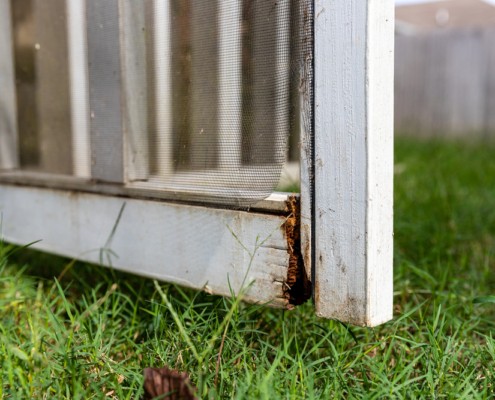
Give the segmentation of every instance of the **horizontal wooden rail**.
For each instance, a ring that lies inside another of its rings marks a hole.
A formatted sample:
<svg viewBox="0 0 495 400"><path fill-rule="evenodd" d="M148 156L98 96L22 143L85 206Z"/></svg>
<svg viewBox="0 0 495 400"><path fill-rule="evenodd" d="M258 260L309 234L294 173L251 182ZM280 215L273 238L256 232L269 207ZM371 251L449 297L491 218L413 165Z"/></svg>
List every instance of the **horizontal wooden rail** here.
<svg viewBox="0 0 495 400"><path fill-rule="evenodd" d="M117 197L71 191L15 186L0 184L0 212L2 216L2 230L6 241L22 245L34 242L33 248L94 263L98 263L121 270L227 296L241 291L244 286L247 290L244 299L252 302L267 303L276 307L291 308L293 300L290 293L290 285L295 280L290 276L289 265L293 244L286 227L287 219L295 217L286 202L286 215L215 209L206 207Z"/></svg>

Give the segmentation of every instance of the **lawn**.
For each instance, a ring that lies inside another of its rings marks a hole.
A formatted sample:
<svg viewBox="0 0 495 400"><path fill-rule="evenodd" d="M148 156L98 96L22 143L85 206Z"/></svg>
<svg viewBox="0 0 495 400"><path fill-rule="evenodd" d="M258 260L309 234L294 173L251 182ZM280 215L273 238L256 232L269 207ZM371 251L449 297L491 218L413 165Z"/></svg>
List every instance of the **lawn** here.
<svg viewBox="0 0 495 400"><path fill-rule="evenodd" d="M358 328L315 317L310 303L291 311L281 311L197 292L39 253L3 244L0 251L0 325L1 399L139 399L142 394L143 368L168 366L189 373L202 398L268 399L289 398L341 399L438 398L495 398L495 302L495 248L495 145L486 143L471 144L430 142L401 139L396 143L395 197L395 320L374 329Z"/></svg>

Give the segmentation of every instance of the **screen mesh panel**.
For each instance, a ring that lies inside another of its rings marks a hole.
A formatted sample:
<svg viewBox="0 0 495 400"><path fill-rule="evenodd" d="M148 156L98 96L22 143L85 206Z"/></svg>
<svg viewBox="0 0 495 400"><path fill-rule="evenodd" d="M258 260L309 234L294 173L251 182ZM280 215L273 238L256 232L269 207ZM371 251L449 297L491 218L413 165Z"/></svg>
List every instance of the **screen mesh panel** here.
<svg viewBox="0 0 495 400"><path fill-rule="evenodd" d="M67 23L64 0L14 0L12 4L15 65L19 137L21 149L20 154L20 161L23 168L54 173L71 174L72 170L71 114L69 96L69 75L68 60Z"/></svg>
<svg viewBox="0 0 495 400"><path fill-rule="evenodd" d="M311 131L312 43L312 1L231 0L11 0L12 13L21 169L77 176L97 182L109 182L167 197L167 193L179 193L186 199L245 206L268 196L278 184L283 166L289 156L288 143L297 144L302 130Z"/></svg>

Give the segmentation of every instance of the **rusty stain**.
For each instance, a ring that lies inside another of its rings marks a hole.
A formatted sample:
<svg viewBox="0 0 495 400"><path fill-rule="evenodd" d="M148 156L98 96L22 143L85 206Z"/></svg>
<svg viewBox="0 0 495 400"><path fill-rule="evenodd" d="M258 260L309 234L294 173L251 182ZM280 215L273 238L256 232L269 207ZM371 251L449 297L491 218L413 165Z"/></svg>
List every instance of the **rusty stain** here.
<svg viewBox="0 0 495 400"><path fill-rule="evenodd" d="M288 309L294 308L294 306L302 304L311 297L312 286L304 267L304 259L301 253L300 216L300 205L298 197L294 196L290 196L286 203L288 215L287 219L283 225L283 228L287 242L287 249L289 256L289 265L287 273L287 279L284 286L284 294L288 302Z"/></svg>

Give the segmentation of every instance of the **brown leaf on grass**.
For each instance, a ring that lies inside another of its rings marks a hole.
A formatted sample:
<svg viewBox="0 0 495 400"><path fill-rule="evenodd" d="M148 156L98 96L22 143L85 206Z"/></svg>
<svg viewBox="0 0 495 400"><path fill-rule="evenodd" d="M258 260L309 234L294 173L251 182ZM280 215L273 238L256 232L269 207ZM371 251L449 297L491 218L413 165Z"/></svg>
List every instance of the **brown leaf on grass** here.
<svg viewBox="0 0 495 400"><path fill-rule="evenodd" d="M144 395L142 400L160 399L163 400L195 400L198 398L195 396L196 388L191 384L187 373L184 373L164 367L162 368L144 368Z"/></svg>

